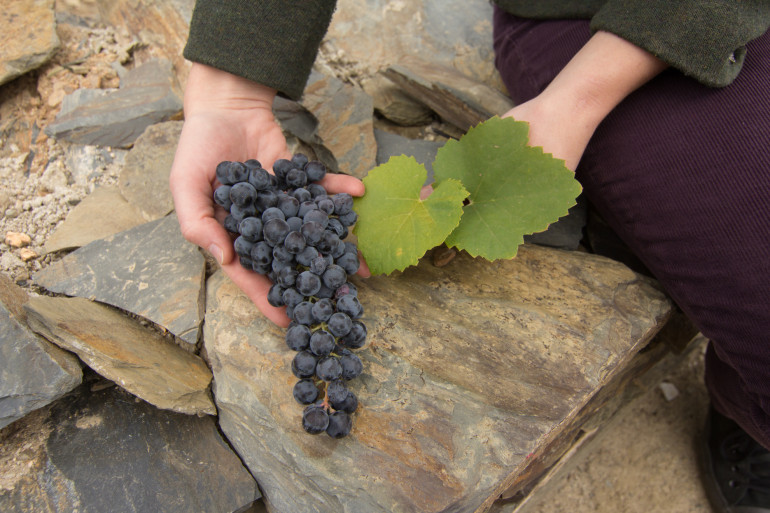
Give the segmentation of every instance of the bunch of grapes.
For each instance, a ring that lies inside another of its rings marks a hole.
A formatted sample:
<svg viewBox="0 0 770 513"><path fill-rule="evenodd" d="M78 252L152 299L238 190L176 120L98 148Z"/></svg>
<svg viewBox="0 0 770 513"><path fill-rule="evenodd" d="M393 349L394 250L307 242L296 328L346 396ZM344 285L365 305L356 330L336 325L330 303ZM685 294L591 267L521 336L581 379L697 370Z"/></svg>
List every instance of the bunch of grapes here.
<svg viewBox="0 0 770 513"><path fill-rule="evenodd" d="M357 245L344 240L357 218L351 195L344 193L331 195L318 183L326 174L326 166L299 153L289 159L280 159L273 164L274 174L269 174L256 159L242 162L223 161L216 167L216 174L221 184L214 192L214 201L229 212L224 221L225 229L237 235L233 243L242 266L269 277L273 284L268 293L268 302L275 307L286 306L291 323L286 332L285 342L296 353L290 367L298 379L293 390L294 398L304 406L303 427L310 434L325 432L336 439L346 436L352 427L351 415L358 406L357 396L346 386L348 381L360 375L364 366L353 350L363 347L368 332L360 319L364 311L357 297L357 289L347 278L359 269Z"/></svg>

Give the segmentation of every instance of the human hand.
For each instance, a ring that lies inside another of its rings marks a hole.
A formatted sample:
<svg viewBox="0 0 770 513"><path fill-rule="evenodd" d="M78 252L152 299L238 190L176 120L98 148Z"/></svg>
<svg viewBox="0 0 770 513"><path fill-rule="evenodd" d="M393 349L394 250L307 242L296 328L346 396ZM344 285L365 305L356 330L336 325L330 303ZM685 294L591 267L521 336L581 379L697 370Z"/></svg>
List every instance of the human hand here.
<svg viewBox="0 0 770 513"><path fill-rule="evenodd" d="M224 160L237 161L256 159L268 170L277 159L291 157L281 128L273 116L272 105L276 90L210 67L195 63L190 72L184 98L185 121L170 174L169 184L183 236L189 241L208 251L219 263L223 270L271 321L284 327L290 324L284 308L273 307L267 301L267 293L272 283L267 277L242 267L232 247L232 239L221 223L227 213L213 202L213 192L219 184L215 174L216 165ZM328 174L321 183L331 193L345 192L358 197L364 193L364 185L354 177L338 174ZM362 264L359 274L368 276L368 269Z"/></svg>
<svg viewBox="0 0 770 513"><path fill-rule="evenodd" d="M529 122L529 145L543 147L544 151L564 160L567 168L575 170L592 135L603 119L628 95L666 68L666 64L648 52L611 33L598 31L569 62L540 95L511 109L503 116Z"/></svg>

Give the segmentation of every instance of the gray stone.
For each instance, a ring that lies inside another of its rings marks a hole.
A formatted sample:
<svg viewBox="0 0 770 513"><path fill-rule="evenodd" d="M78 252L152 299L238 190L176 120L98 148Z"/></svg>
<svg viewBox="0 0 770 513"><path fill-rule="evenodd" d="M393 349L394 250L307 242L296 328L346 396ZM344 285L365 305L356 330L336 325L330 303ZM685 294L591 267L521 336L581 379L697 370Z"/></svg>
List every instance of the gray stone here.
<svg viewBox="0 0 770 513"><path fill-rule="evenodd" d="M382 164L388 161L390 157L401 155L413 156L417 162L422 163L428 171L428 183L433 182L432 173L432 164L435 159L438 149L443 146L444 142L416 139L412 139L381 130L375 130L375 135L377 143L377 165Z"/></svg>
<svg viewBox="0 0 770 513"><path fill-rule="evenodd" d="M514 260L487 262L460 253L449 265L438 268L425 261L394 276L356 280L369 333L367 346L357 352L364 362L364 373L349 384L360 400L351 435L339 440L306 434L301 427L301 408L292 397L291 351L284 346L283 331L266 320L236 286L218 272L208 282L205 346L214 376L213 388L222 430L255 476L270 510L314 512L485 511L528 464L528 455L561 434L572 417L658 331L672 310L672 304L654 283L609 260L582 253L525 245Z"/></svg>
<svg viewBox="0 0 770 513"><path fill-rule="evenodd" d="M363 82L362 87L366 93L372 97L375 110L385 118L401 126L416 126L429 124L433 118L433 111L422 103L409 96L399 87L380 73L370 79Z"/></svg>
<svg viewBox="0 0 770 513"><path fill-rule="evenodd" d="M168 330L177 337L191 350L195 349L203 316L203 293L202 288L206 262L197 247L183 239L175 214L93 242L73 252L37 273L33 278L35 283L53 292L97 300L144 317Z"/></svg>
<svg viewBox="0 0 770 513"><path fill-rule="evenodd" d="M361 178L376 165L376 144L373 131L373 108L372 99L360 88L345 84L337 78L313 73L307 86L301 104L313 114L318 121L318 135L323 144L334 156L338 166L335 170Z"/></svg>
<svg viewBox="0 0 770 513"><path fill-rule="evenodd" d="M447 122L464 131L495 115L503 115L514 106L510 98L484 83L474 79L467 78L452 68L444 67L417 57L409 57L385 70L384 75L404 90L408 94L428 106Z"/></svg>
<svg viewBox="0 0 770 513"><path fill-rule="evenodd" d="M26 324L26 315L22 306L28 299L26 293L3 275L0 275L0 359L0 428L4 427L32 411L42 407L62 396L80 384L82 377L81 368L77 358L53 345L30 330Z"/></svg>
<svg viewBox="0 0 770 513"><path fill-rule="evenodd" d="M299 103L276 95L273 106L273 112L287 137L287 143L291 144L292 136L305 145L313 152L315 158L325 164L329 169L338 170L339 166L335 157L331 151L325 147L318 133L318 120L304 107Z"/></svg>
<svg viewBox="0 0 770 513"><path fill-rule="evenodd" d="M32 298L25 306L30 328L62 348L75 353L92 369L138 397L160 408L188 414L217 414L209 393L211 373L201 358L188 352L166 339L156 330L145 326L116 309L85 299L41 296Z"/></svg>
<svg viewBox="0 0 770 513"><path fill-rule="evenodd" d="M40 66L49 60L61 45L56 32L56 24L54 12L54 0L4 0L0 15L0 85L10 81Z"/></svg>
<svg viewBox="0 0 770 513"><path fill-rule="evenodd" d="M353 0L339 0L330 28L325 37L325 47L342 62L351 62L362 68L360 74L373 74L379 70L398 63L408 56L430 56L431 61L441 65L454 68L468 77L472 77L494 86L500 82L495 68L492 41L492 4L486 0L426 0L419 2L380 0L371 0L364 2Z"/></svg>
<svg viewBox="0 0 770 513"><path fill-rule="evenodd" d="M122 149L83 145L68 145L65 149L65 161L67 170L69 171L75 183L84 187L89 185L93 181L95 177L103 174L109 165L115 165L122 166L128 151Z"/></svg>
<svg viewBox="0 0 770 513"><path fill-rule="evenodd" d="M544 231L526 235L523 237L525 242L569 250L575 250L579 248L583 237L583 230L586 225L587 215L587 206L581 195L575 205L569 209L568 213L553 223Z"/></svg>
<svg viewBox="0 0 770 513"><path fill-rule="evenodd" d="M81 247L95 241L145 223L145 220L140 210L127 202L116 187L105 186L96 189L71 210L64 222L60 224L47 240L44 246L45 252L52 252Z"/></svg>
<svg viewBox="0 0 770 513"><path fill-rule="evenodd" d="M128 152L119 179L120 191L129 203L140 209L147 221L154 220L169 214L175 208L168 184L170 171L183 125L183 121L169 121L149 126L135 142L134 147Z"/></svg>
<svg viewBox="0 0 770 513"><path fill-rule="evenodd" d="M3 450L0 454L0 510L7 513L53 512L110 513L159 512L172 513L206 512L211 513L230 513L245 510L260 497L257 484L221 436L212 418L183 415L158 409L93 376L87 383L65 398L14 425L14 429L3 432Z"/></svg>
<svg viewBox="0 0 770 513"><path fill-rule="evenodd" d="M152 60L130 71L126 77L125 86L110 90L77 90L69 100L65 97L62 110L53 122L46 127L44 131L48 136L79 144L120 147L128 147L152 124L168 120L181 113L182 103L178 91L178 85L169 60Z"/></svg>

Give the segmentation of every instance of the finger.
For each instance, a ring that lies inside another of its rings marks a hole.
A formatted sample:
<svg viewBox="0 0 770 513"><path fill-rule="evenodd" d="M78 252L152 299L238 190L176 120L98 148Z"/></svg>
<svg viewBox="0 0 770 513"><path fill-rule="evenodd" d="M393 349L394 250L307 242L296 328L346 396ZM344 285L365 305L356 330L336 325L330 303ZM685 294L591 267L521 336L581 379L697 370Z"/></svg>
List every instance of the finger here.
<svg viewBox="0 0 770 513"><path fill-rule="evenodd" d="M364 184L358 178L340 173L327 173L320 183L330 194L343 193L347 193L353 196L363 196L365 192Z"/></svg>
<svg viewBox="0 0 770 513"><path fill-rule="evenodd" d="M267 300L267 295L273 283L267 277L245 268L237 260L221 267L232 280L249 298L265 316L272 322L281 327L288 327L290 322L287 316L285 307L273 307Z"/></svg>
<svg viewBox="0 0 770 513"><path fill-rule="evenodd" d="M369 268L360 251L359 252L359 268L356 274L364 278L371 277L371 272Z"/></svg>

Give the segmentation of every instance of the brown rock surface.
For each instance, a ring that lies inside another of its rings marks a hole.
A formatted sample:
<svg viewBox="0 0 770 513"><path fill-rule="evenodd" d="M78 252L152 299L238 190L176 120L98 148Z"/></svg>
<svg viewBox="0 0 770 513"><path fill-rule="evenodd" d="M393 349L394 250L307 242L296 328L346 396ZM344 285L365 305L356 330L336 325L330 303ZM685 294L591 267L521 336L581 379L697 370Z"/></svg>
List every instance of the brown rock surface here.
<svg viewBox="0 0 770 513"><path fill-rule="evenodd" d="M56 25L54 13L54 0L4 0L0 14L0 85L38 67L49 60L60 44L56 31Z"/></svg>

